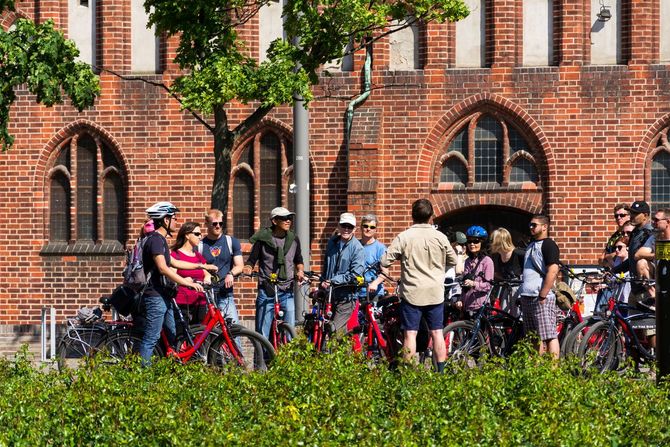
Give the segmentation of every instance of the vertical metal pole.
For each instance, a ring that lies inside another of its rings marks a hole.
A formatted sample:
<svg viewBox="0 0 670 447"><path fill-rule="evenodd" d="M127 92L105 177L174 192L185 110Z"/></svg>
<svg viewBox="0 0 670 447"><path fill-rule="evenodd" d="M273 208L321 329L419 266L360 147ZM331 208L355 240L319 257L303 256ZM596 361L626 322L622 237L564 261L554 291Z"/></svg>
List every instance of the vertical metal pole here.
<svg viewBox="0 0 670 447"><path fill-rule="evenodd" d="M656 352L658 368L657 381L670 374L670 240L656 240L655 254L657 263L656 278Z"/></svg>
<svg viewBox="0 0 670 447"><path fill-rule="evenodd" d="M41 313L41 332L40 336L41 342L41 360L42 362L46 361L46 323L47 308L42 306Z"/></svg>
<svg viewBox="0 0 670 447"><path fill-rule="evenodd" d="M50 352L50 359L56 359L56 310L55 306L50 308L51 313L50 318L51 318L50 325L50 343L51 347Z"/></svg>
<svg viewBox="0 0 670 447"><path fill-rule="evenodd" d="M309 112L305 109L302 97L294 96L293 116L294 138L294 162L293 166L296 189L296 217L295 221L296 229L296 234L300 240L305 269L310 270L311 243L310 236L310 209L309 205L310 183L309 154ZM296 321L302 321L306 298L299 294L295 294L295 309Z"/></svg>

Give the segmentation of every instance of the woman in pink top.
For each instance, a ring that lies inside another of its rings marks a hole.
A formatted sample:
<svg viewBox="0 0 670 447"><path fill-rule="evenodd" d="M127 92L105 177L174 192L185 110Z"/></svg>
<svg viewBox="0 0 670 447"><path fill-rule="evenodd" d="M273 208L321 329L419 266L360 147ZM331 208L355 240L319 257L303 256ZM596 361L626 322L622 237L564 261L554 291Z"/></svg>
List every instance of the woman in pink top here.
<svg viewBox="0 0 670 447"><path fill-rule="evenodd" d="M485 229L479 226L471 226L466 232L467 241L466 246L467 258L464 264L464 270L461 300L456 305L458 307L467 311L477 311L484 303L488 293L492 286L490 282L494 276L494 267L492 259L482 251L482 243L487 240L488 234Z"/></svg>
<svg viewBox="0 0 670 447"><path fill-rule="evenodd" d="M185 278L190 278L194 281L209 283L211 280L211 276L205 268L207 262L203 256L196 251L202 237L201 229L198 223L194 222L185 222L181 227L179 231L175 242L172 247L171 257L175 259L200 265L203 268L187 270L178 269L176 273ZM199 292L188 287L180 286L179 285L175 299L177 304L190 316L191 323L199 323L204 312L205 296L203 292Z"/></svg>

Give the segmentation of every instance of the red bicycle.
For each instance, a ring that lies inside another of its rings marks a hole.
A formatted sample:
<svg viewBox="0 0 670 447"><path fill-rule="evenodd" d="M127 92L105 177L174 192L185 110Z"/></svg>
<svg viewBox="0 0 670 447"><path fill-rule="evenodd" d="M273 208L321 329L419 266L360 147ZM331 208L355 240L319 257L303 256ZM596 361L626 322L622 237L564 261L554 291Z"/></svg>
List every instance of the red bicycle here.
<svg viewBox="0 0 670 447"><path fill-rule="evenodd" d="M272 320L268 339L275 350L288 343L296 337L295 328L291 325L283 320L284 316L284 312L281 307L281 303L279 298L280 286L285 285L293 284L293 279L284 280L280 280L277 273L271 273L268 277L261 272L257 272L249 275L245 274L244 276L251 277L257 277L266 282L272 285L274 295L273 318Z"/></svg>
<svg viewBox="0 0 670 447"><path fill-rule="evenodd" d="M174 359L181 363L185 363L196 360L215 367L233 366L248 370L265 370L275 357L275 350L267 339L254 331L225 319L216 305L214 294L215 285L203 284L207 302L207 311L201 324L189 327L180 309L173 300L179 328L175 345L171 345L164 330L161 333L161 341L154 349L154 356L166 356ZM104 348L112 358L121 359L132 353L137 353L143 335L135 329L117 332L107 339Z"/></svg>

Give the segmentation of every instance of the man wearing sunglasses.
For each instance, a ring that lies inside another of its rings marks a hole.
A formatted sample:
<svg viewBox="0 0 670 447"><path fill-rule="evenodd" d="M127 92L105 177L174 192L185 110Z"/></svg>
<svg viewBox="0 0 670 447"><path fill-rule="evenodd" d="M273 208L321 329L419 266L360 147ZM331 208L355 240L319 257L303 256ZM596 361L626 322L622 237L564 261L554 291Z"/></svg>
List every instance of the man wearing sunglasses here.
<svg viewBox="0 0 670 447"><path fill-rule="evenodd" d="M629 265L630 274L632 278L645 279L652 278L654 273L654 262L655 239L654 228L651 223L650 218L650 208L647 202L643 201L634 201L630 208L631 216L631 221L636 226L630 236L630 240L628 245ZM653 288L642 284L632 283L629 298L629 305L642 305L642 307L653 307L654 297L655 292Z"/></svg>
<svg viewBox="0 0 670 447"><path fill-rule="evenodd" d="M357 278L363 275L365 268L365 255L361 243L354 236L356 225L356 217L351 213L342 213L339 218L338 229L339 233L328 240L324 264L324 280L321 284L321 288L327 290L332 286L333 311L332 324L334 331L343 331L348 325L349 320L353 318L358 306L359 288L355 285Z"/></svg>
<svg viewBox="0 0 670 447"><path fill-rule="evenodd" d="M270 227L264 228L255 233L250 239L253 246L249 257L243 271L249 275L257 262L262 275L268 277L275 272L281 281L296 279L301 283L304 279L304 265L299 239L291 229L292 224L295 214L284 207L275 207L270 214ZM269 338L274 311L274 286L265 280L259 280L257 294L255 327L256 331ZM281 307L284 312L284 321L291 326L295 326L295 306L293 288L293 281L278 284L278 295Z"/></svg>
<svg viewBox="0 0 670 447"><path fill-rule="evenodd" d="M207 234L199 245L198 250L208 262L218 268L218 276L224 279L224 286L219 288L217 294L217 305L226 318L230 318L236 324L239 320L238 314L234 300L233 291L234 277L243 272L243 261L241 245L238 239L224 233L223 213L217 209L210 209L205 218L205 223L207 227Z"/></svg>
<svg viewBox="0 0 670 447"><path fill-rule="evenodd" d="M377 217L373 214L367 214L361 220L362 235L361 242L364 248L366 269L365 276L365 281L367 285L367 289L363 288L361 291L361 297L365 298L370 297L380 296L384 294L383 279L385 278L381 275L377 275L376 269L367 269L380 262L383 255L386 251L386 246L376 238L377 232ZM382 267L382 273L388 275L388 270Z"/></svg>
<svg viewBox="0 0 670 447"><path fill-rule="evenodd" d="M533 239L526 249L523 271L523 280L518 292L521 297L521 303L524 328L527 334L532 332L539 335L540 341L538 348L540 354L548 352L557 360L559 356L560 346L556 337L557 307L555 301L556 297L552 290L559 270L560 254L557 244L548 237L549 220L547 216L538 214L533 216L529 224L529 231Z"/></svg>
<svg viewBox="0 0 670 447"><path fill-rule="evenodd" d="M621 203L615 206L613 212L613 216L617 226L616 230L609 238L603 251L598 260L598 264L604 267L613 267L613 262L616 256L614 248L616 241L624 236L623 231L624 225L630 221L630 211L628 205Z"/></svg>

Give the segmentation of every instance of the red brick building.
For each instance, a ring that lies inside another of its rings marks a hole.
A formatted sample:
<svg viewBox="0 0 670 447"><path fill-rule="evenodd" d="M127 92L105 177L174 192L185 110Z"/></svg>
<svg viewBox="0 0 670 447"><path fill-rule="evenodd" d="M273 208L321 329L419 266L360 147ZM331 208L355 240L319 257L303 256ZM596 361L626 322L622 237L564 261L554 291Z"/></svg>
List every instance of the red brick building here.
<svg viewBox="0 0 670 447"><path fill-rule="evenodd" d="M547 212L553 221L552 232L567 263L592 264L612 228L611 209L615 203L645 198L654 208L670 204L670 146L667 135L670 119L670 4L667 0L609 1L607 8L596 1L538 0L469 1L474 13L461 24L428 25L378 42L374 48L372 78L375 90L356 110L348 154L345 145L344 114L349 98L360 93L364 54L342 62L315 90L317 99L310 106L311 191L314 265L318 267L321 250L342 211L378 214L381 240L386 243L410 224L409 206L416 198L427 197L434 203L440 224L461 227L474 222L492 229L501 224L521 235L530 213ZM94 108L78 114L69 104L45 109L23 90L13 108L10 132L17 137L13 149L0 155L0 324L10 340L18 340L17 325L38 324L41 306L56 306L59 321L81 306L93 304L119 282L124 246L135 239L147 207L157 200L171 200L183 210L180 219L201 221L209 204L214 165L211 134L162 89L141 81L125 80L103 70L101 75L102 93ZM51 19L82 47L82 58L113 72L168 84L179 72L172 62L175 41L149 42L142 34L136 0L51 0L18 2L17 14L6 14L2 23L6 30L19 15L39 21ZM227 228L242 240L266 220L269 209L280 204L291 207L292 108L282 106L245 137L234 153ZM253 319L253 286L244 282L238 286L239 308L244 318ZM271 16L259 16L245 32L255 56L260 57L267 34L258 38L259 23ZM241 106L229 109L233 122L252 110Z"/></svg>

